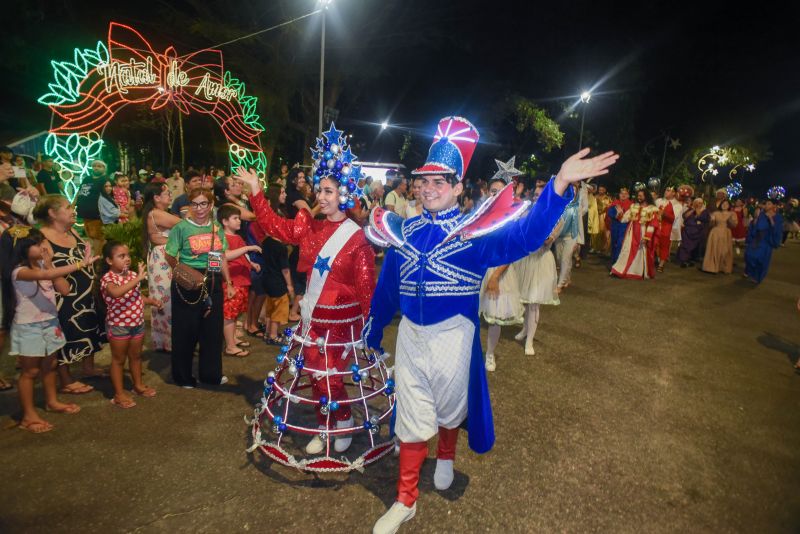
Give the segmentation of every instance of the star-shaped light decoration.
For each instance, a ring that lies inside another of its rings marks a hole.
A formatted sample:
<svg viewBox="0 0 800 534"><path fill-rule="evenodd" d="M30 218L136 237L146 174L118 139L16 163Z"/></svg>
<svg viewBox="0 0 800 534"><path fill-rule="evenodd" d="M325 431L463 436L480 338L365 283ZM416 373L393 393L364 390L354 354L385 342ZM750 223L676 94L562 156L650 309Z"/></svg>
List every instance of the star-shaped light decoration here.
<svg viewBox="0 0 800 534"><path fill-rule="evenodd" d="M498 169L498 171L494 174L489 182L499 179L503 180L505 183L509 183L512 177L524 174L523 172L515 168L515 156L513 156L505 163L499 160L495 159Z"/></svg>
<svg viewBox="0 0 800 534"><path fill-rule="evenodd" d="M681 145L680 140L676 138L677 139L671 139L670 137L670 143L671 147L673 150L677 150Z"/></svg>
<svg viewBox="0 0 800 534"><path fill-rule="evenodd" d="M320 276L324 276L326 271L331 271L330 263L330 257L323 257L318 255L315 263L313 268L319 271Z"/></svg>
<svg viewBox="0 0 800 534"><path fill-rule="evenodd" d="M344 131L338 130L336 129L335 125L332 121L329 130L321 133L324 136L328 143L332 144L334 143L342 145L342 136L344 133Z"/></svg>
<svg viewBox="0 0 800 534"><path fill-rule="evenodd" d="M344 163L351 163L357 159L359 159L352 152L349 145L347 145L347 146L343 151L342 149L342 154L341 161Z"/></svg>

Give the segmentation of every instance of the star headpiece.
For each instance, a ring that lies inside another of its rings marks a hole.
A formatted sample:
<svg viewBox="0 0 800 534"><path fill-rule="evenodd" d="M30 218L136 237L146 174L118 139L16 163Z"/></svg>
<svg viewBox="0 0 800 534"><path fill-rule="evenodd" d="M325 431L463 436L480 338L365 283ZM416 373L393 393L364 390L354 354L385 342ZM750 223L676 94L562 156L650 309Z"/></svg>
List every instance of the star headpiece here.
<svg viewBox="0 0 800 534"><path fill-rule="evenodd" d="M359 159L352 152L344 136L344 131L336 129L335 125L332 121L328 131L322 132L323 138L317 138L315 147L310 148L314 162L312 170L314 187L318 190L321 179L329 177L339 182L339 209L343 211L353 208L362 191L358 186L358 182L361 176L361 165L355 161Z"/></svg>

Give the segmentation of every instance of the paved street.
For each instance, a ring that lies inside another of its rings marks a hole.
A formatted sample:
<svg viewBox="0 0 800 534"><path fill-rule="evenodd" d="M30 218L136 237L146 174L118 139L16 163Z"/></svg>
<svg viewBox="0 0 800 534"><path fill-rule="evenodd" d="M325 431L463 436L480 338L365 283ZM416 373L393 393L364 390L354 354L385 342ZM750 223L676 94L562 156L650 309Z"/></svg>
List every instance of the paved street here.
<svg viewBox="0 0 800 534"><path fill-rule="evenodd" d="M791 367L800 354L800 316L794 306L800 293L800 241L776 251L768 279L757 288L740 278L741 259L733 276L713 276L672 266L653 282L623 281L609 278L598 260L591 258L576 272L559 308L544 307L532 358L513 339L516 328L505 328L497 353L498 368L490 377L498 440L494 451L481 457L469 451L462 432L453 488L441 494L432 488L433 454L424 467L417 517L401 532L796 532L800 525L800 377ZM16 391L0 394L4 483L0 485L0 532L367 532L393 499L398 462L390 456L361 474L310 476L244 453L250 442L242 416L250 415L266 371L273 367L276 348L261 347L246 360L224 359L231 383L218 389L183 390L166 383L170 363L164 354L147 354L146 381L160 391L155 399L137 399L138 407L125 411L110 406L110 383L94 380L98 391L75 399L84 410L75 416L46 414L56 430L36 436L13 427L17 409ZM391 352L397 323L387 330L386 345Z"/></svg>

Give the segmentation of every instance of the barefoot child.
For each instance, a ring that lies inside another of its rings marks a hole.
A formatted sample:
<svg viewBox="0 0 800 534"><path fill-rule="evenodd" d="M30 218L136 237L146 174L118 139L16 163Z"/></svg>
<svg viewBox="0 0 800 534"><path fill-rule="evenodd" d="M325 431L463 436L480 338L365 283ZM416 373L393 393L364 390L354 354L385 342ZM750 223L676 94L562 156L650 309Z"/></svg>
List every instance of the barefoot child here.
<svg viewBox="0 0 800 534"><path fill-rule="evenodd" d="M128 359L131 378L133 382L133 392L142 397L155 397L156 390L142 383L142 369L141 354L144 335L144 304L153 305L160 309L162 305L160 301L142 296L139 289L140 282L146 278L145 264L140 264L137 273L130 270L131 260L128 247L120 242L110 241L105 244L103 251L104 260L109 270L102 277L100 287L102 296L107 306L106 322L107 332L112 354L111 378L115 393L111 403L120 408L131 408L137 405L123 387L123 372L126 359Z"/></svg>
<svg viewBox="0 0 800 534"><path fill-rule="evenodd" d="M49 248L42 246L45 237L39 230L22 226L16 226L9 229L15 239L11 263L16 266L11 273L14 305L9 307L14 314L11 330L11 347L8 355L20 357L22 369L18 384L20 402L23 412L19 427L35 433L47 432L53 429L53 425L40 417L34 407L34 380L41 375L48 411L71 414L80 412L79 405L60 403L56 395L56 378L55 373L56 353L65 345L66 341L59 324L55 296L56 289L62 295L68 295L71 287L64 277L97 260L87 244L83 261L54 269Z"/></svg>
<svg viewBox="0 0 800 534"><path fill-rule="evenodd" d="M228 244L228 248L225 254L228 264L233 292L226 292L223 307L224 323L223 330L225 341L225 354L229 356L242 357L248 356L250 352L242 348L250 346L249 342L236 339L236 319L248 310L248 295L251 284L250 273L251 269L259 273L261 266L250 261L247 252L261 252L261 248L256 245L247 245L242 237L236 233L241 229L241 211L235 206L228 204L223 204L219 209L217 215L218 221L222 224Z"/></svg>

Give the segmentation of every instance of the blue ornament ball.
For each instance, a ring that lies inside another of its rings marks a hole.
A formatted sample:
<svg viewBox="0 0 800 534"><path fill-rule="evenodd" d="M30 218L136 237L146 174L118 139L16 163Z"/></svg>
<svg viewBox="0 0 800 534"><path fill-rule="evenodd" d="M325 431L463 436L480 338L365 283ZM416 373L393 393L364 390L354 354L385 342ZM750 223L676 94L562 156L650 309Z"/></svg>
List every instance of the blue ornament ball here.
<svg viewBox="0 0 800 534"><path fill-rule="evenodd" d="M290 337L293 333L292 329L290 328L286 328L284 331L284 335L288 337Z"/></svg>
<svg viewBox="0 0 800 534"><path fill-rule="evenodd" d="M352 366L351 364L351 371L354 373L359 373L357 372L361 369L360 368L357 364L353 364Z"/></svg>
<svg viewBox="0 0 800 534"><path fill-rule="evenodd" d="M271 388L264 388L263 393L263 395L266 399L271 393Z"/></svg>
<svg viewBox="0 0 800 534"><path fill-rule="evenodd" d="M336 160L334 167L338 171L342 170L343 164L340 160Z"/></svg>
<svg viewBox="0 0 800 534"><path fill-rule="evenodd" d="M339 204L339 206L338 206L340 211L345 211L347 209L347 205L345 204Z"/></svg>
<svg viewBox="0 0 800 534"><path fill-rule="evenodd" d="M275 378L271 376L267 378L267 380L268 384L273 385L275 381Z"/></svg>
<svg viewBox="0 0 800 534"><path fill-rule="evenodd" d="M283 423L282 423L278 425L279 432L283 433L286 432L287 428L287 425Z"/></svg>
<svg viewBox="0 0 800 534"><path fill-rule="evenodd" d="M390 378L386 380L386 387L390 388L395 386L395 381L392 379Z"/></svg>
<svg viewBox="0 0 800 534"><path fill-rule="evenodd" d="M323 158L324 160L328 160L332 158L333 154L328 150L326 150L323 154Z"/></svg>
<svg viewBox="0 0 800 534"><path fill-rule="evenodd" d="M283 420L282 416L276 414L273 418L273 422L276 424L280 424L284 421Z"/></svg>
<svg viewBox="0 0 800 534"><path fill-rule="evenodd" d="M320 166L316 171L315 175L316 174L318 176L322 176L325 172L325 168L324 166Z"/></svg>
<svg viewBox="0 0 800 534"><path fill-rule="evenodd" d="M282 353L276 356L276 362L280 364L283 363L286 358L285 354L282 354Z"/></svg>
<svg viewBox="0 0 800 534"><path fill-rule="evenodd" d="M352 380L357 383L361 381L361 377L359 374L355 373L352 376Z"/></svg>
<svg viewBox="0 0 800 534"><path fill-rule="evenodd" d="M364 430L369 430L372 428L372 424L368 421L363 422L363 426Z"/></svg>
<svg viewBox="0 0 800 534"><path fill-rule="evenodd" d="M323 148L327 151L329 151L331 146L331 144L326 142L323 146Z"/></svg>
<svg viewBox="0 0 800 534"><path fill-rule="evenodd" d="M347 185L349 192L354 192L356 188L356 184L354 182L350 181L348 181Z"/></svg>
<svg viewBox="0 0 800 534"><path fill-rule="evenodd" d="M393 388L387 387L384 391L385 395L390 396L388 395L392 395L394 391Z"/></svg>
<svg viewBox="0 0 800 534"><path fill-rule="evenodd" d="M325 396L321 396L318 402L319 402L319 404L324 406L324 405L328 404L328 398Z"/></svg>
<svg viewBox="0 0 800 534"><path fill-rule="evenodd" d="M355 203L353 199L349 199L347 203L347 208L351 209L355 207Z"/></svg>
<svg viewBox="0 0 800 534"><path fill-rule="evenodd" d="M338 410L339 406L339 403L336 401L331 401L329 404L329 408L331 411L335 411Z"/></svg>

